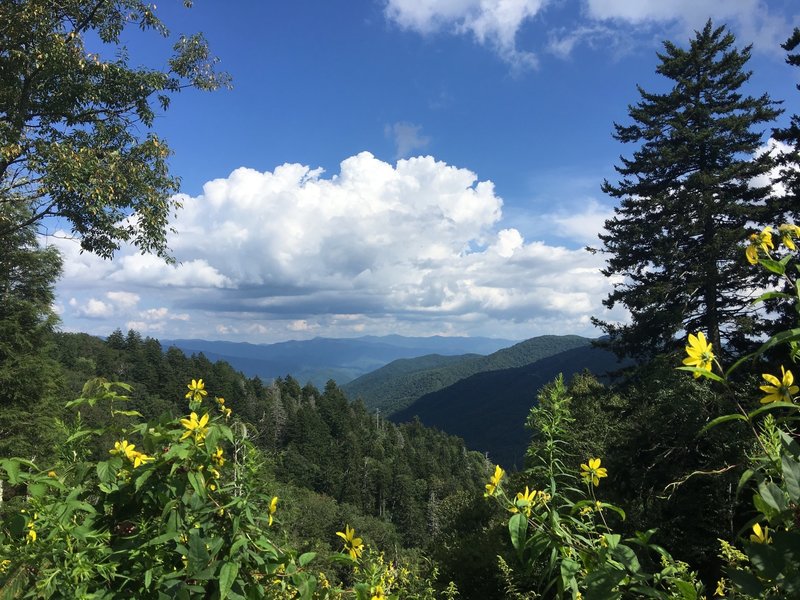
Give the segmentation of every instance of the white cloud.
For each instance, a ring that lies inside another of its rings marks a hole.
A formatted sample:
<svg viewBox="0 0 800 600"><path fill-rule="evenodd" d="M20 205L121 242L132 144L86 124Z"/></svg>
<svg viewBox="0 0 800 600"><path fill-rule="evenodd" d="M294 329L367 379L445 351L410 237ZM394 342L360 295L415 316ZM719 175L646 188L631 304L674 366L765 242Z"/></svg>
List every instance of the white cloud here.
<svg viewBox="0 0 800 600"><path fill-rule="evenodd" d="M770 8L768 0L582 0L580 15L564 17L568 3L560 3L549 0L388 0L385 9L386 18L403 28L427 36L441 31L457 35L469 35L479 43L490 48L517 70L538 66L537 54L539 47L562 59L570 57L575 48L584 45L595 51L607 52L615 59L643 43L649 46L656 45L663 39L686 40L710 19L717 25L726 24L737 36L742 45L752 43L756 49L778 55L782 53L778 45L785 40L798 23L797 17L791 23ZM519 47L520 31L527 25L531 25L532 32L526 32L526 44L534 48L523 49Z"/></svg>
<svg viewBox="0 0 800 600"><path fill-rule="evenodd" d="M173 267L124 247L116 260L103 264L105 280L65 279L60 285L60 296L85 298L72 307L74 316L103 315L117 321L106 326L109 332L124 321L144 332L187 337L222 336L241 339L350 335L359 333L464 334L522 337L554 331L594 334L587 316L603 312L600 302L611 288L600 272L602 258L577 250L527 239L516 227L502 227L502 202L491 181L480 181L472 171L448 165L429 156L400 160L392 165L364 152L343 160L338 173L325 177L321 170L290 163L265 172L240 167L225 178L208 182L198 197L182 196L183 205L168 241L180 266ZM601 205L589 203L583 213L552 214L549 227L588 235L604 215ZM114 292L99 291L113 281Z"/></svg>
<svg viewBox="0 0 800 600"><path fill-rule="evenodd" d="M702 28L709 18L717 25L726 23L737 32L740 39L746 43L753 42L756 47L771 52L780 52L779 45L790 34L791 26L785 20L772 13L766 0L738 0L722 2L718 0L585 0L586 12L590 19L598 21L616 21L624 27L632 25L639 26L668 23L677 24L680 34L685 35Z"/></svg>
<svg viewBox="0 0 800 600"><path fill-rule="evenodd" d="M384 131L386 136L392 139L395 146L395 158L401 158L408 157L412 152L426 148L430 142L430 137L423 135L421 126L406 122L397 122L391 125L386 125Z"/></svg>
<svg viewBox="0 0 800 600"><path fill-rule="evenodd" d="M517 47L517 35L524 23L537 15L547 3L547 0L388 0L385 11L387 18L404 28L410 29L422 34L429 34L442 30L458 34L471 34L478 43L488 46L498 53L501 58L517 68L529 68L537 66L537 58L532 52L521 50Z"/></svg>

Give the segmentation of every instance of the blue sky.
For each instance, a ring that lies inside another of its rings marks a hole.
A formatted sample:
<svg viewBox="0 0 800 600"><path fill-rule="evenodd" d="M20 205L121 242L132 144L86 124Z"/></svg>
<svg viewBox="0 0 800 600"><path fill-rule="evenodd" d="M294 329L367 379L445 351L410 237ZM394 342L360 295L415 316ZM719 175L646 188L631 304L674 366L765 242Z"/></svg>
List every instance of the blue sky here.
<svg viewBox="0 0 800 600"><path fill-rule="evenodd" d="M63 329L106 335L116 327L164 338L191 337L266 342L322 336L347 337L366 334L481 335L521 339L545 333L595 335L589 316L625 320L624 312L606 313L601 304L612 284L599 273L603 258L586 252L614 206L599 190L604 178L613 179L618 157L632 152L612 139L613 122L627 123L627 106L638 101L637 84L649 91L663 91L669 83L654 74L662 39L682 44L709 18L728 25L742 45L753 43L751 94L767 93L798 113L800 70L786 66L780 44L800 22L800 11L795 0L395 0L198 2L188 11L179 0L164 0L155 10L174 35L202 31L233 81L233 90L181 93L157 120L154 130L170 144L172 171L181 177L183 209L176 218L170 244L180 265L172 268L125 247L111 263L80 252L74 241L48 237L65 255L65 274L56 287ZM127 41L133 63L161 65L170 42L136 34Z"/></svg>

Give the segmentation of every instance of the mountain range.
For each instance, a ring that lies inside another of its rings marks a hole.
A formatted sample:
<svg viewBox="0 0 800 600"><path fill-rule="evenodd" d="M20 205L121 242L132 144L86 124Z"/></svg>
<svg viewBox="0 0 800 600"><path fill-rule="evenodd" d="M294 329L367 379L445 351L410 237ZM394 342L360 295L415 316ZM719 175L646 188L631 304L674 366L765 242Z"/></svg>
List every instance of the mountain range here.
<svg viewBox="0 0 800 600"><path fill-rule="evenodd" d="M443 336L411 337L388 335L338 339L330 338L318 338L302 341L289 341L270 344L253 344L249 343L192 339L160 339L163 348L175 346L188 355L203 353L211 361L223 360L250 377L257 376L267 381L290 375L303 384L311 383L320 388L331 378L341 385L398 359L417 357L428 354L451 355L476 354L488 354L514 344L513 340L478 337L447 337Z"/></svg>

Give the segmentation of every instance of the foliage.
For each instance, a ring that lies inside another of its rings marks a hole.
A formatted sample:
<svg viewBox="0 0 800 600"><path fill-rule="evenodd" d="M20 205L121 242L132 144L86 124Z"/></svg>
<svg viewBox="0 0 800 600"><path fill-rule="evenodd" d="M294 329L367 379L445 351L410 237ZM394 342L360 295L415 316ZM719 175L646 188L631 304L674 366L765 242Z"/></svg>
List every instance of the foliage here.
<svg viewBox="0 0 800 600"><path fill-rule="evenodd" d="M499 466L486 488L486 495L495 499L512 514L508 521L508 534L516 555L514 565L501 564L517 597L626 598L642 597L663 598L699 598L703 588L686 564L674 560L666 550L650 541L654 529L625 539L612 527L615 519L626 518L623 509L598 498L599 485L608 474L600 458L589 458L581 465L580 474L566 467L570 452L564 439L572 421L564 381L560 377L540 396L538 406L531 410L529 424L535 432L535 439L529 450L530 468L528 475L535 488L527 486L515 495L508 495L503 487L504 472Z"/></svg>
<svg viewBox="0 0 800 600"><path fill-rule="evenodd" d="M3 476L11 485L25 487L26 497L14 510L6 510L0 533L0 598L191 598L391 598L403 589L407 598L434 598L431 582L409 563L387 563L381 554L365 548L353 529L345 526L345 554L338 556L338 562L348 567L348 582L336 585L336 578L311 569L316 553L300 553L276 541L278 536L271 533L279 524L281 510L279 497L261 492L249 466L259 452L235 433L239 428L221 397L208 398L203 380L192 380L186 394L189 414L183 418L137 423L121 428L109 426L115 442L102 461L90 458L85 442L109 431L86 428L78 421L68 440L60 463L44 470L31 461L13 458L0 460ZM136 412L124 408L130 386L98 379L87 382L82 396L69 404L71 408L102 406L109 416L138 417Z"/></svg>
<svg viewBox="0 0 800 600"><path fill-rule="evenodd" d="M705 431L723 424L744 423L750 429L757 444L750 458L750 466L739 479L739 490L747 488L751 491L755 515L740 532L741 550L723 541L720 555L727 562L726 577L718 583L716 594L731 598L788 598L800 595L800 532L797 515L800 510L800 445L797 441L796 423L800 420L800 410L797 404L799 387L795 385L793 372L781 365L779 374L763 373L759 401L746 403L735 401L736 412L718 417L708 424ZM800 317L800 264L794 260L800 227L789 224L780 227L781 247L772 243L770 226L751 239L746 251L749 260L781 279L779 289L792 289L794 294L770 290L760 297L761 301L777 296L792 303ZM797 361L800 326L773 335L752 354L744 356L725 369L712 353L712 363L680 368L718 382L730 396L737 385L733 375L746 364L755 362L776 346L786 345L793 361Z"/></svg>
<svg viewBox="0 0 800 600"><path fill-rule="evenodd" d="M666 41L656 71L674 83L666 93L653 93L640 89L641 101L629 109L632 125L616 125L616 140L641 146L616 169L623 178L615 185L606 181L602 190L621 201L601 238L604 252L610 254L604 275L622 279L604 302L609 309L621 303L631 314L631 324L624 325L593 319L610 337L609 344L620 355L648 358L676 348L675 334L682 330L704 330L718 352L740 350L771 326L763 314L753 310L747 292L764 278L751 272L736 247L743 228L783 219L785 206L771 196L771 185L762 185L755 179L768 174L775 164L771 153L757 151L762 143L760 125L774 120L780 112L768 95L744 96L741 89L751 76L745 69L751 47L735 48L733 35L723 27L713 28L710 20L690 42L688 50Z"/></svg>
<svg viewBox="0 0 800 600"><path fill-rule="evenodd" d="M54 300L53 283L61 272L61 258L53 248L40 248L32 228L27 227L0 238L0 456L12 451L30 458L52 450L54 441L51 428L45 425L58 410L54 402L59 370L51 356L52 345L51 340L52 330L57 321L52 306ZM0 204L0 222L16 209Z"/></svg>
<svg viewBox="0 0 800 600"><path fill-rule="evenodd" d="M199 35L178 38L165 70L131 66L125 48L119 45L124 32L130 29L150 30L168 38L166 26L154 15L155 6L138 0L70 0L58 2L47 0L26 0L0 3L0 117L0 206L4 207L0 224L0 238L54 215L67 220L83 249L110 258L121 242L130 242L143 251L167 257L166 236L168 219L180 203L171 195L178 190L178 180L169 174L167 160L170 153L167 144L151 131L155 115L155 103L166 110L171 95L186 87L211 90L227 83L227 76L216 74L204 39Z"/></svg>

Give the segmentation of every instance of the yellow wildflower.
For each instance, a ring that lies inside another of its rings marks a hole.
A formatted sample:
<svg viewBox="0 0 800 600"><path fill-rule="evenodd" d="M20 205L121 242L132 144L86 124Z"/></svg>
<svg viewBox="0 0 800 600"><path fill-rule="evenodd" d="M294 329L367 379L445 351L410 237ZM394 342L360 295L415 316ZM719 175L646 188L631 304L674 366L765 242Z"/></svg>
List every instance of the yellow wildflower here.
<svg viewBox="0 0 800 600"><path fill-rule="evenodd" d="M218 465L216 466L222 467L225 461L222 448L216 447L215 451L212 455L212 460Z"/></svg>
<svg viewBox="0 0 800 600"><path fill-rule="evenodd" d="M133 463L134 470L143 464L154 461L154 457L149 456L141 452L133 452L133 455L129 457Z"/></svg>
<svg viewBox="0 0 800 600"><path fill-rule="evenodd" d="M191 383L187 385L189 391L186 393L185 398L191 401L196 402L201 402L203 398L207 393L205 390L205 385L202 379L196 380L192 379Z"/></svg>
<svg viewBox="0 0 800 600"><path fill-rule="evenodd" d="M517 493L516 498L516 508L520 509L525 513L527 517L530 517L533 505L538 493L536 490L530 490L526 485L525 491Z"/></svg>
<svg viewBox="0 0 800 600"><path fill-rule="evenodd" d="M55 471L51 470L52 471L48 471L48 477L53 478L57 478L57 474Z"/></svg>
<svg viewBox="0 0 800 600"><path fill-rule="evenodd" d="M114 455L122 455L132 461L136 453L135 449L135 445L129 443L124 439L115 443L114 448L108 452Z"/></svg>
<svg viewBox="0 0 800 600"><path fill-rule="evenodd" d="M707 342L703 332L699 332L696 336L693 334L689 334L686 349L688 357L683 360L683 364L689 366L693 366L710 372L714 358L711 344ZM693 377L700 378L700 372L695 372Z"/></svg>
<svg viewBox="0 0 800 600"><path fill-rule="evenodd" d="M271 501L268 510L269 522L269 526L271 526L273 522L273 516L276 512L279 499L276 495Z"/></svg>
<svg viewBox="0 0 800 600"><path fill-rule="evenodd" d="M378 585L371 588L370 593L372 594L370 600L385 600L386 596L384 595L384 591L382 585Z"/></svg>
<svg viewBox="0 0 800 600"><path fill-rule="evenodd" d="M758 258L759 250L766 252L774 248L772 237L772 228L768 225L759 233L754 233L749 236L749 243L745 251L746 257L749 263L754 265L758 263Z"/></svg>
<svg viewBox="0 0 800 600"><path fill-rule="evenodd" d="M769 530L767 526L764 526L763 529L759 523L755 523L752 528L753 534L750 535L750 541L756 543L763 544L767 544L771 543L772 539L769 535Z"/></svg>
<svg viewBox="0 0 800 600"><path fill-rule="evenodd" d="M37 537L37 533L35 529L35 525L34 521L38 515L35 512L34 516L34 520L32 520L27 524L28 530L26 537L26 543L32 543L36 541Z"/></svg>
<svg viewBox="0 0 800 600"><path fill-rule="evenodd" d="M795 250L796 248L793 238L800 238L800 226L792 224L783 224L779 226L779 231L784 245L791 250Z"/></svg>
<svg viewBox="0 0 800 600"><path fill-rule="evenodd" d="M716 589L714 595L717 596L724 597L725 595L725 581L724 579L720 579L717 583Z"/></svg>
<svg viewBox="0 0 800 600"><path fill-rule="evenodd" d="M3 559L5 560L0 561L0 573L2 573L6 572L11 563L12 562L8 559Z"/></svg>
<svg viewBox="0 0 800 600"><path fill-rule="evenodd" d="M357 560L360 558L363 551L363 546L362 539L355 536L355 530L347 525L345 526L345 532L336 532L336 535L340 537L344 540L344 551L348 552L353 560Z"/></svg>
<svg viewBox="0 0 800 600"><path fill-rule="evenodd" d="M762 378L772 385L763 385L759 388L768 395L761 399L761 404L766 404L779 401L792 402L792 396L796 394L800 391L800 387L793 385L794 381L792 372L786 370L781 366L782 377L780 380L776 377L770 374L762 374Z"/></svg>
<svg viewBox="0 0 800 600"><path fill-rule="evenodd" d="M207 431L207 425L209 418L209 414L204 414L202 418L198 418L196 413L193 411L188 419L181 419L181 423L186 430L180 439L183 440L193 435L198 443L205 438Z"/></svg>
<svg viewBox="0 0 800 600"><path fill-rule="evenodd" d="M505 472L498 464L495 469L494 475L490 478L490 482L484 486L486 490L485 495L486 497L493 496L502 479L505 474Z"/></svg>
<svg viewBox="0 0 800 600"><path fill-rule="evenodd" d="M589 458L588 464L581 464L581 476L587 484L591 482L595 486L599 485L600 479L607 477L607 469L601 466L601 458Z"/></svg>
<svg viewBox="0 0 800 600"><path fill-rule="evenodd" d="M232 413L232 411L230 408L222 406L220 410L225 417L226 419L230 417Z"/></svg>

